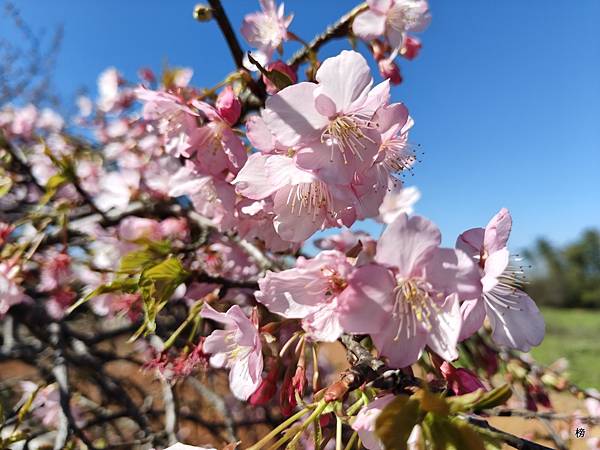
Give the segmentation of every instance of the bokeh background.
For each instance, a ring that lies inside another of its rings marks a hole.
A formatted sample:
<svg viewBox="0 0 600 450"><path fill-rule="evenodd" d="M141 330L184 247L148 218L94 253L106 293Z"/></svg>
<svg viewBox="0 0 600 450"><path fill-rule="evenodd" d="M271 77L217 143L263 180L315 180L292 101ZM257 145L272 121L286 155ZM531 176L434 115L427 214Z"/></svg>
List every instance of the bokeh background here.
<svg viewBox="0 0 600 450"><path fill-rule="evenodd" d="M543 307L548 326L548 339L532 353L546 364L564 355L570 359L573 378L586 386L600 386L600 313L594 309L600 307L600 238L596 230L600 225L600 2L596 0L557 1L537 0L522 1L430 0L433 19L430 28L422 34L423 50L415 62L402 61L403 83L393 90L393 100L405 102L417 123L410 138L424 153L412 176L405 177L406 185L416 185L423 194L414 210L434 220L444 232L444 243L451 246L460 232L475 226L483 226L500 207L510 208L515 223L510 245L521 251L531 266L529 292ZM59 26L64 32L47 90L57 94L58 108L68 115L75 113L75 97L84 91L94 96L99 72L114 65L127 79L134 80L140 67L150 67L157 73L166 66L190 67L194 70L193 85L213 86L232 68L231 57L215 23L198 23L191 17L195 1L133 0L52 0L13 0L31 30L48 40ZM307 41L357 3L353 1L289 0L285 6L297 16L290 29ZM244 14L257 9L256 0L230 0L223 3L237 29ZM17 44L24 36L4 14L0 14L0 39ZM320 56L335 55L347 42L327 45ZM380 226L371 221L354 226L378 234ZM298 44L289 43L288 54L298 48ZM360 42L357 49L366 51Z"/></svg>

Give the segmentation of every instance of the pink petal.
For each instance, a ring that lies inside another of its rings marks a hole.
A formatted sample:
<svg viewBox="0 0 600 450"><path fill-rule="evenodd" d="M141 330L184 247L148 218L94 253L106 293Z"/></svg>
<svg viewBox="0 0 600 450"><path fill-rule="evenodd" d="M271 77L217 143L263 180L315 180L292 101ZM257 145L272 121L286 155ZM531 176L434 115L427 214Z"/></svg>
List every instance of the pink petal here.
<svg viewBox="0 0 600 450"><path fill-rule="evenodd" d="M231 391L235 397L241 400L247 400L256 390L260 384L261 380L260 376L256 377L256 374L251 372L250 370L248 358L244 358L235 361L231 368L229 375L229 384Z"/></svg>
<svg viewBox="0 0 600 450"><path fill-rule="evenodd" d="M408 110L404 104L400 103L395 103L390 105L382 107L377 110L373 120L376 124L379 131L386 137L394 135L407 123L409 116Z"/></svg>
<svg viewBox="0 0 600 450"><path fill-rule="evenodd" d="M355 103L352 109L356 108L358 112L367 117L373 116L377 110L389 103L390 95L390 81L386 79L371 89L368 94L365 100L359 104Z"/></svg>
<svg viewBox="0 0 600 450"><path fill-rule="evenodd" d="M218 354L226 354L230 349L230 344L228 341L231 332L227 330L214 330L205 340L202 347L204 352L215 355ZM225 358L224 360L215 359L214 364L212 364L216 367L223 367L226 362Z"/></svg>
<svg viewBox="0 0 600 450"><path fill-rule="evenodd" d="M446 298L436 314L431 314L432 327L427 340L427 345L437 354L446 360L451 361L458 358L458 353L456 347L460 333L461 321L461 317L458 297L455 293Z"/></svg>
<svg viewBox="0 0 600 450"><path fill-rule="evenodd" d="M509 211L506 208L502 208L490 221L486 227L484 243L486 249L488 253L492 253L502 248L506 247L510 234L512 226L512 218Z"/></svg>
<svg viewBox="0 0 600 450"><path fill-rule="evenodd" d="M227 325L233 325L234 322L226 313L218 312L207 303L203 303L200 315L201 317L209 319Z"/></svg>
<svg viewBox="0 0 600 450"><path fill-rule="evenodd" d="M316 278L314 273L296 269L290 269L279 272L267 272L264 278L259 280L259 285L260 291L255 293L256 299L274 313L279 314L287 318L304 318L318 307L317 303L327 286L327 281L323 278Z"/></svg>
<svg viewBox="0 0 600 450"><path fill-rule="evenodd" d="M367 10L356 17L353 22L352 26L352 30L356 36L360 37L361 39L369 41L383 35L385 31L386 19L385 14L374 10Z"/></svg>
<svg viewBox="0 0 600 450"><path fill-rule="evenodd" d="M247 155L246 150L239 137L229 128L225 128L222 132L222 149L230 163L229 169L232 173L236 173L245 163L247 159Z"/></svg>
<svg viewBox="0 0 600 450"><path fill-rule="evenodd" d="M389 224L382 234L377 245L376 261L385 264L398 268L400 275L407 277L414 274L418 275L424 264L430 258L441 242L441 233L435 224L420 216L413 216L409 218L406 214L401 214L395 221Z"/></svg>
<svg viewBox="0 0 600 450"><path fill-rule="evenodd" d="M486 311L492 327L492 338L498 344L528 352L532 346L537 346L542 342L545 332L545 326L544 321L534 301L525 292L512 290L500 291L496 289L494 293L504 301L506 307L486 298Z"/></svg>
<svg viewBox="0 0 600 450"><path fill-rule="evenodd" d="M367 0L366 4L367 3L370 9L381 13L385 13L390 9L392 5L394 0Z"/></svg>
<svg viewBox="0 0 600 450"><path fill-rule="evenodd" d="M456 292L461 300L477 298L481 295L482 289L480 278L481 274L479 267L475 265L472 259L460 250L444 248L440 248L432 254L431 258L426 265L426 279L433 285L434 289L444 292L446 296Z"/></svg>
<svg viewBox="0 0 600 450"><path fill-rule="evenodd" d="M304 169L315 171L320 178L329 183L338 184L350 184L353 179L360 162L357 158L353 158L347 163L344 162L341 152L336 149L332 151L331 147L323 143L315 143L301 150L296 154L295 159L298 166Z"/></svg>
<svg viewBox="0 0 600 450"><path fill-rule="evenodd" d="M314 93L315 98L323 93L335 103L338 112L347 112L350 105L366 96L372 84L372 78L369 66L363 56L357 52L344 50L337 56L325 60L316 73L316 78L319 84Z"/></svg>
<svg viewBox="0 0 600 450"><path fill-rule="evenodd" d="M251 144L257 149L263 152L270 152L276 148L276 141L261 116L257 115L252 115L246 121L246 134Z"/></svg>
<svg viewBox="0 0 600 450"><path fill-rule="evenodd" d="M509 259L510 255L508 249L502 248L489 255L488 256L485 261L485 274L482 279L483 291L488 292L492 290L498 283L498 279L505 271L509 263Z"/></svg>
<svg viewBox="0 0 600 450"><path fill-rule="evenodd" d="M396 368L401 368L409 366L418 360L427 342L427 333L424 328L418 323L415 325L414 322L418 320L414 317L414 313L410 312L410 315L404 316L400 323L399 317L390 317L388 324L380 333L372 333L371 336L376 347L379 351L381 355L387 358L390 366Z"/></svg>
<svg viewBox="0 0 600 450"><path fill-rule="evenodd" d="M344 331L338 319L339 318L335 310L335 305L329 304L323 304L306 318L303 321L303 328L316 340L324 342L334 342L341 336Z"/></svg>
<svg viewBox="0 0 600 450"><path fill-rule="evenodd" d="M328 124L328 120L315 109L315 94L316 84L308 82L302 82L290 86L267 98L265 108L262 114L266 124L276 140L285 146L292 146L303 143L309 143L319 139L322 129Z"/></svg>
<svg viewBox="0 0 600 450"><path fill-rule="evenodd" d="M459 341L464 340L476 333L482 326L486 315L485 308L485 302L480 298L469 300L462 302L460 310L462 319L461 331L459 337Z"/></svg>
<svg viewBox="0 0 600 450"><path fill-rule="evenodd" d="M368 264L359 268L348 277L348 285L338 297L338 305L337 309L340 322L345 331L352 333L372 333L380 331L388 320L391 306L390 295L395 286L395 281L388 269L376 264Z"/></svg>
<svg viewBox="0 0 600 450"><path fill-rule="evenodd" d="M269 156L258 153L255 153L250 156L245 164L232 182L235 186L237 192L246 197L257 200L265 198L269 196L281 187L272 183L268 177L266 169L266 163Z"/></svg>
<svg viewBox="0 0 600 450"><path fill-rule="evenodd" d="M468 230L463 233L457 238L456 247L472 257L479 257L483 248L484 242L484 238L485 230L482 228L474 228Z"/></svg>

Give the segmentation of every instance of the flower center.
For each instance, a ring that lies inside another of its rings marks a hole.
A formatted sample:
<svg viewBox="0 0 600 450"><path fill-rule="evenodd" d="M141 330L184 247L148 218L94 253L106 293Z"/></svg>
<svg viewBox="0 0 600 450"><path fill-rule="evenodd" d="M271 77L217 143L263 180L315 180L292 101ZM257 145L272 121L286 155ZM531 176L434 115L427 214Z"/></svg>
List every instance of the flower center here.
<svg viewBox="0 0 600 450"><path fill-rule="evenodd" d="M411 146L407 143L405 139L395 138L389 140L381 145L380 150L385 154L383 164L391 173L394 173L406 170L411 170L413 165L417 160L416 155Z"/></svg>
<svg viewBox="0 0 600 450"><path fill-rule="evenodd" d="M399 280L397 285L394 289L394 304L392 312L394 318L398 318L399 322L398 326L398 330L394 340L399 340L403 329L406 331L406 339L416 335L418 323L428 331L432 330L432 325L431 316L438 311L438 307L430 296L431 289L431 285L423 280L412 278L407 279Z"/></svg>
<svg viewBox="0 0 600 450"><path fill-rule="evenodd" d="M333 153L336 149L341 152L345 165L348 161L347 154L349 153L363 161L364 159L361 153L366 147L365 140L374 143L373 140L364 134L363 129L368 128L375 128L369 121L354 115L340 115L333 119L321 135L321 142L326 143L331 149L331 156L330 160L333 161Z"/></svg>
<svg viewBox="0 0 600 450"><path fill-rule="evenodd" d="M303 183L295 185L291 187L288 195L287 204L291 209L293 215L295 211L299 217L303 212L312 216L314 220L323 207L328 210L332 202L331 195L328 190L326 185L321 181L317 180L310 183Z"/></svg>
<svg viewBox="0 0 600 450"><path fill-rule="evenodd" d="M336 295L340 293L347 287L347 283L346 279L342 276L335 270L329 267L325 267L321 269L322 275L328 278L328 287L325 292L325 296L328 297Z"/></svg>

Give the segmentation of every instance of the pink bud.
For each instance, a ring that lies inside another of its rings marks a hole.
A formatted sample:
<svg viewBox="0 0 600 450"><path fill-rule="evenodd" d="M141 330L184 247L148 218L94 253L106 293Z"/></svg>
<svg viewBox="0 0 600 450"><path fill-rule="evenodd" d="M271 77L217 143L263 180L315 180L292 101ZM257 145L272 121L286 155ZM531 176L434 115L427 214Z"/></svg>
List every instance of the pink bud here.
<svg viewBox="0 0 600 450"><path fill-rule="evenodd" d="M14 226L10 224L4 222L0 222L0 245L4 245L8 237L12 232L14 230Z"/></svg>
<svg viewBox="0 0 600 450"><path fill-rule="evenodd" d="M391 84L397 85L402 82L402 77L398 66L392 60L388 59L383 59L378 62L379 71L382 77L389 80Z"/></svg>
<svg viewBox="0 0 600 450"><path fill-rule="evenodd" d="M486 390L486 388L474 373L467 369L461 368L456 368L451 364L445 361L440 365L440 370L444 379L448 382L448 387L457 395L462 395L481 389Z"/></svg>
<svg viewBox="0 0 600 450"><path fill-rule="evenodd" d="M292 382L292 378L287 375L284 378L280 393L280 405L282 414L286 417L291 415L293 411L297 404L294 392L295 392Z"/></svg>
<svg viewBox="0 0 600 450"><path fill-rule="evenodd" d="M275 71L280 72L287 76L291 80L292 84L297 83L297 76L295 71L288 65L282 61L278 60L270 63L266 67L266 71ZM271 95L277 93L279 89L264 74L262 77L264 83L266 87L267 93Z"/></svg>
<svg viewBox="0 0 600 450"><path fill-rule="evenodd" d="M216 102L216 108L220 116L231 125L235 124L240 116L241 112L241 103L235 94L231 86L227 86L218 96Z"/></svg>
<svg viewBox="0 0 600 450"><path fill-rule="evenodd" d="M403 44L403 48L401 49L400 53L405 59L412 60L417 57L421 49L422 45L419 39L415 37L410 36L406 36Z"/></svg>
<svg viewBox="0 0 600 450"><path fill-rule="evenodd" d="M185 218L179 218L171 217L164 220L160 222L159 227L161 235L166 238L174 238L184 240L188 235L188 230L189 232L187 221Z"/></svg>
<svg viewBox="0 0 600 450"><path fill-rule="evenodd" d="M304 391L307 384L306 374L306 370L303 366L298 366L295 374L292 380L292 384L295 391L297 391L300 397L304 396Z"/></svg>

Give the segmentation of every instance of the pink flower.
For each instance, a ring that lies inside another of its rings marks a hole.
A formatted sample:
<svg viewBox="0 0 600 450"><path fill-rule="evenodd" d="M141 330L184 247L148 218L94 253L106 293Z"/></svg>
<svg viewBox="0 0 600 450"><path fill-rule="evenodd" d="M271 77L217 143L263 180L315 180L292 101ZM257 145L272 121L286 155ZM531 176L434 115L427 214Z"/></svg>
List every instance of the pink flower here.
<svg viewBox="0 0 600 450"><path fill-rule="evenodd" d="M385 35L390 46L394 49L400 49L407 32L416 32L424 30L430 22L430 17L428 5L426 0L368 0L369 9L356 17L353 22L352 28L354 33L361 38L368 41Z"/></svg>
<svg viewBox="0 0 600 450"><path fill-rule="evenodd" d="M356 268L349 263L345 255L336 251L324 251L311 260L299 259L295 268L279 272L268 272L259 282L260 291L255 294L256 299L267 307L270 311L288 318L302 319L302 326L309 335L320 341L334 342L343 332L356 333L370 333L378 331L388 319L388 315L381 306L386 300L386 295L380 291L380 285L390 285L394 282L388 270L376 264L369 264Z"/></svg>
<svg viewBox="0 0 600 450"><path fill-rule="evenodd" d="M460 330L461 320L458 299L471 298L481 291L477 269L468 256L461 251L439 247L441 240L440 232L433 223L422 217L402 214L386 228L378 242L375 259L378 263L388 265L394 272L396 278L385 284L380 283L379 288L388 294L388 321L380 331L371 335L376 346L382 355L388 358L390 365L397 367L405 367L417 361L426 345L447 361L458 358L456 346Z"/></svg>
<svg viewBox="0 0 600 450"><path fill-rule="evenodd" d="M387 103L389 96L389 83L385 81L372 88L373 81L367 61L358 53L353 51L342 51L338 56L326 59L315 74L318 83L304 82L289 86L268 98L262 116L269 130L279 144L287 148L297 148L296 163L303 169L314 170L316 174L329 183L348 184L352 181L357 171L364 171L372 166L380 144L380 136L372 119L376 110Z"/></svg>
<svg viewBox="0 0 600 450"><path fill-rule="evenodd" d="M142 239L147 239L153 241L161 240L160 239L162 235L161 230L160 223L153 219L131 216L123 219L119 225L118 232L120 239L127 241L132 242Z"/></svg>
<svg viewBox="0 0 600 450"><path fill-rule="evenodd" d="M360 241L364 247L370 246L376 243L370 235L361 231L343 230L340 232L314 241L314 245L321 250L336 250L345 254L346 253L357 245Z"/></svg>
<svg viewBox="0 0 600 450"><path fill-rule="evenodd" d="M19 271L19 267L10 265L6 262L0 262L0 319L7 313L11 306L18 304L24 301L26 298L25 294L21 286L14 281Z"/></svg>
<svg viewBox="0 0 600 450"><path fill-rule="evenodd" d="M381 108L376 112L374 120L377 123L378 129L381 134L381 143L379 150L378 161L382 162L384 168L390 175L401 171L410 170L416 159L415 155L413 150L408 142L408 134L414 123L405 105L399 103L395 103Z"/></svg>
<svg viewBox="0 0 600 450"><path fill-rule="evenodd" d="M71 266L71 257L66 253L62 252L50 251L46 256L41 268L39 291L46 292L52 291L62 286L70 281L72 275Z"/></svg>
<svg viewBox="0 0 600 450"><path fill-rule="evenodd" d="M249 14L245 16L242 25L241 32L245 39L264 56L267 61L271 59L273 52L288 38L287 34L287 30L293 18L293 15L285 16L283 3L276 8L274 0L259 0L262 11Z"/></svg>
<svg viewBox="0 0 600 450"><path fill-rule="evenodd" d="M54 383L40 389L35 396L30 409L32 413L37 419L41 420L43 425L50 428L58 427L61 413L60 396L58 385ZM35 383L28 381L21 381L21 387L23 394L23 402L28 400L38 387ZM75 405L71 407L71 412L77 424L81 426L83 422L82 412L80 408Z"/></svg>
<svg viewBox="0 0 600 450"><path fill-rule="evenodd" d="M508 210L503 208L491 219L485 229L479 228L470 229L458 237L456 246L472 257L479 267L483 289L482 296L465 301L461 306L463 321L460 339L465 339L477 331L483 324L485 317L489 319L492 329L492 338L498 344L527 351L533 346L540 345L545 333L545 327L543 319L535 303L521 288L523 281L523 272L520 267L511 265L509 251L506 246L512 226L512 219Z"/></svg>
<svg viewBox="0 0 600 450"><path fill-rule="evenodd" d="M97 206L103 211L107 211L113 208L119 211L124 211L129 205L131 199L138 190L140 182L140 175L138 170L122 170L110 172L103 176L100 181L100 191L95 200Z"/></svg>
<svg viewBox="0 0 600 450"><path fill-rule="evenodd" d="M166 151L175 157L184 156L191 156L187 153L189 148L189 135L193 130L197 128L197 119L198 113L193 110L183 102L183 100L173 94L161 91L154 91L140 86L135 92L138 100L144 102L143 113L144 119L157 122L158 130L163 137Z"/></svg>
<svg viewBox="0 0 600 450"><path fill-rule="evenodd" d="M211 364L216 367L225 367L230 369L229 376L230 388L232 392L238 399L247 400L256 391L262 380L263 360L261 351L262 347L259 333L256 324L247 318L239 306L234 305L225 313L218 312L205 303L201 312L202 317L216 321L225 325L225 330L215 330L205 339L203 350L213 355L210 359Z"/></svg>
<svg viewBox="0 0 600 450"><path fill-rule="evenodd" d="M194 101L193 104L209 119L207 124L194 130L190 136L190 154L196 153L195 162L198 170L203 173L216 175L226 170L236 174L245 163L247 158L246 151L240 139L232 128L237 121L241 111L241 104L239 100L234 94L232 88L229 86L219 94L214 107L202 101Z"/></svg>
<svg viewBox="0 0 600 450"><path fill-rule="evenodd" d="M376 421L379 415L388 404L394 399L394 395L390 394L387 394L374 400L367 405L362 407L352 424L352 429L356 431L358 434L364 447L369 450L384 450L383 445L377 436L375 432Z"/></svg>

